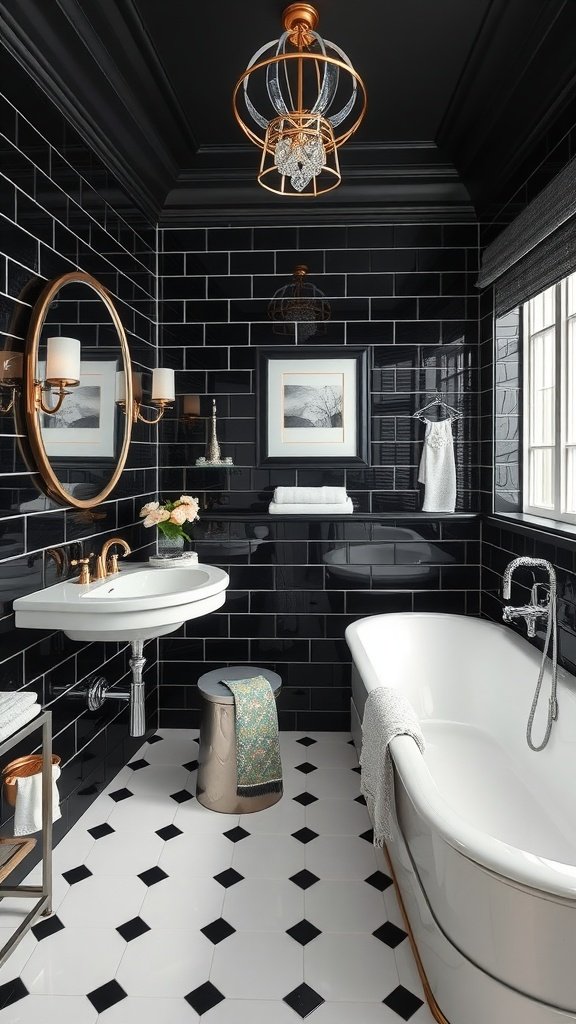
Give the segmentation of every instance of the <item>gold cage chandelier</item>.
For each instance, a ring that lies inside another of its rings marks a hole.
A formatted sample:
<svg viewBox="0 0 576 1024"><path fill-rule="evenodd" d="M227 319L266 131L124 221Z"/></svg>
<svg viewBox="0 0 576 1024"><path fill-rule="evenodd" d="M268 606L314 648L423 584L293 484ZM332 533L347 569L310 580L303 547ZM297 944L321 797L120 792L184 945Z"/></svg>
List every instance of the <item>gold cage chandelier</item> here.
<svg viewBox="0 0 576 1024"><path fill-rule="evenodd" d="M338 150L358 128L366 112L366 92L364 84L345 53L335 44L324 39L315 31L319 18L315 7L305 3L294 3L285 9L283 17L284 31L280 38L264 45L254 55L234 88L233 103L236 120L249 139L263 151L257 180L266 189L279 195L316 196L335 189L341 182ZM265 107L270 116L265 116L256 105Z"/></svg>
<svg viewBox="0 0 576 1024"><path fill-rule="evenodd" d="M294 333L295 325L298 325L299 340L306 340L313 336L325 333L327 321L331 320L331 311L330 304L321 290L307 280L308 267L302 264L294 268L291 282L278 289L274 294L268 306L268 318L273 321L273 333L286 335Z"/></svg>

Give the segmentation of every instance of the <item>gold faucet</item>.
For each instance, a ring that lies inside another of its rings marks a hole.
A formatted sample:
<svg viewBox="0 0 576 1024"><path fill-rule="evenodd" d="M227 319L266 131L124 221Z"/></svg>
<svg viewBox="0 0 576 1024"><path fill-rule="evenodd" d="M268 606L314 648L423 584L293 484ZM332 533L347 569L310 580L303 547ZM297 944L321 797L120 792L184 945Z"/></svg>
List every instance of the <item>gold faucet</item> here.
<svg viewBox="0 0 576 1024"><path fill-rule="evenodd" d="M128 543L123 539L119 537L114 537L107 540L104 544L100 554L97 559L96 566L95 579L102 579L119 572L118 559L118 553L113 553L108 559L108 553L111 546L118 545L122 547L126 556L131 553L131 549Z"/></svg>

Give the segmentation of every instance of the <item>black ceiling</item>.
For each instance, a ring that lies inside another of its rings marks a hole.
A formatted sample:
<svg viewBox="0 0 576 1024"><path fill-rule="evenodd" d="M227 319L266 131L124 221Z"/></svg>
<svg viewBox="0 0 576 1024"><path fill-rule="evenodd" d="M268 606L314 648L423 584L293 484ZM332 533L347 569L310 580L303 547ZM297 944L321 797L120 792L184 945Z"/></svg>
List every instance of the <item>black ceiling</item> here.
<svg viewBox="0 0 576 1024"><path fill-rule="evenodd" d="M104 159L152 219L174 222L281 219L285 217L357 217L410 215L468 217L495 204L551 123L576 102L576 0L337 0L318 0L321 33L344 48L367 85L368 114L359 132L341 151L344 185L321 200L277 200L258 186L255 179L259 153L243 136L232 115L230 92L256 48L280 34L283 3L276 0L91 0L0 0L0 29L4 41Z"/></svg>

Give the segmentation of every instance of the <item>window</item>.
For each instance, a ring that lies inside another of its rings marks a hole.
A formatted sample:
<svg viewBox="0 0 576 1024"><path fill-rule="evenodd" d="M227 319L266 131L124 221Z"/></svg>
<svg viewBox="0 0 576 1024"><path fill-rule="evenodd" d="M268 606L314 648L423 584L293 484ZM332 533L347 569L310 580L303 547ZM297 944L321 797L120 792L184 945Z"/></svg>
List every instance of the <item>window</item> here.
<svg viewBox="0 0 576 1024"><path fill-rule="evenodd" d="M524 511L557 520L576 523L576 273L528 301L524 308Z"/></svg>

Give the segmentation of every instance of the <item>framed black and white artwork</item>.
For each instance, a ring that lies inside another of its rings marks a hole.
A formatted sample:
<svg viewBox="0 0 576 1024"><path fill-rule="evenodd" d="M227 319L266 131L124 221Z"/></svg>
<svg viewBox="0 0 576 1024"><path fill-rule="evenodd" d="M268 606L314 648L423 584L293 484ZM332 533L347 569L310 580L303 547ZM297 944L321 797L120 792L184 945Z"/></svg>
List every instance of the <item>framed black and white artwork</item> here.
<svg viewBox="0 0 576 1024"><path fill-rule="evenodd" d="M368 357L366 348L291 347L260 350L258 376L258 452L260 465L325 466L353 466L369 464Z"/></svg>

